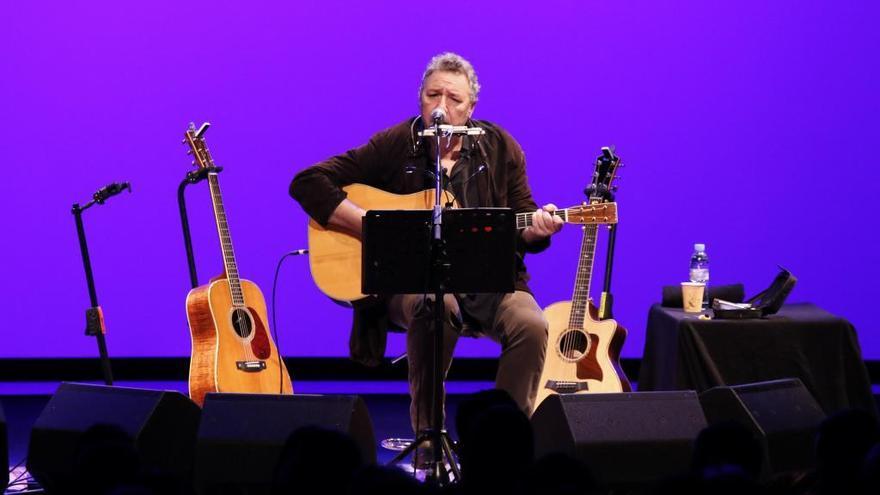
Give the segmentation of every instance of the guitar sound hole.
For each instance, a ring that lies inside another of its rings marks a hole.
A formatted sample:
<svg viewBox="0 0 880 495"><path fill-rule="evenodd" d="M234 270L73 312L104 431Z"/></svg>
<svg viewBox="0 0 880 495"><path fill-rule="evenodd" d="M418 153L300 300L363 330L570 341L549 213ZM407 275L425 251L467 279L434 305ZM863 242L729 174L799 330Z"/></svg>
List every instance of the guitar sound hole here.
<svg viewBox="0 0 880 495"><path fill-rule="evenodd" d="M246 310L242 309L234 309L232 316L232 324L235 331L240 338L248 338L251 333L253 325L250 316Z"/></svg>
<svg viewBox="0 0 880 495"><path fill-rule="evenodd" d="M585 356L588 352L591 344L590 339L584 331L578 330L568 330L559 337L557 344L557 349L560 355L565 359L571 361L576 361Z"/></svg>

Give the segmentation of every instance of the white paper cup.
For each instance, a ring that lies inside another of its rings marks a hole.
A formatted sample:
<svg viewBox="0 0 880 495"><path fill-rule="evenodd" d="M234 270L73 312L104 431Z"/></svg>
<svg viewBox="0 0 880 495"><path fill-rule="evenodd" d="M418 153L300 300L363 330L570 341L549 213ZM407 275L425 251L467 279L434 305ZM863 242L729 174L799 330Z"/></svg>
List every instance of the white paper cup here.
<svg viewBox="0 0 880 495"><path fill-rule="evenodd" d="M705 287L705 283L689 282L681 282L683 305L684 312L695 313L700 313L702 310L702 304Z"/></svg>

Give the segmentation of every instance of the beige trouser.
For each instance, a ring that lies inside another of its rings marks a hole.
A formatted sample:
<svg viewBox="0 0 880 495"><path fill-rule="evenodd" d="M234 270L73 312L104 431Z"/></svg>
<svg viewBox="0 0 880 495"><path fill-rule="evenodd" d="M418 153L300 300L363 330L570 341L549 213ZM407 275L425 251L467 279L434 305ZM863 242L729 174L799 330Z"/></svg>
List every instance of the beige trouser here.
<svg viewBox="0 0 880 495"><path fill-rule="evenodd" d="M539 382L545 355L548 326L540 308L532 295L523 291L505 294L500 302L491 328L483 328L479 331L500 343L502 348L496 379L496 387L507 391L526 414L531 414ZM422 295L394 295L389 302L389 311L391 319L395 324L407 329L407 353L409 365L409 384L411 399L410 415L414 431L418 432L431 426L433 354L433 329L432 296L426 298ZM444 297L445 306L443 360L444 377L450 366L455 345L461 331L451 321L461 322L459 306L454 296L450 294Z"/></svg>

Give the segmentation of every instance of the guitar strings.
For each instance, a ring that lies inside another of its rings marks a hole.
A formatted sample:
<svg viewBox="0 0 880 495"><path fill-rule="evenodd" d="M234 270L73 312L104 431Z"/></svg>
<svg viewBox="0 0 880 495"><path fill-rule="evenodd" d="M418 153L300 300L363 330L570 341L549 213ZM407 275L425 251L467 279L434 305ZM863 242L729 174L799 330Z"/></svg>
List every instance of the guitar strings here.
<svg viewBox="0 0 880 495"><path fill-rule="evenodd" d="M574 359L578 340L573 333L582 331L586 318L586 314L589 309L589 282L592 271L595 246L595 235L597 231L597 225L585 225L584 230L577 270L576 282L573 296L569 327L568 339L563 338L563 355L571 359L571 363L576 369L578 359ZM584 332L587 346L589 346L589 335ZM579 304L579 295L583 300L583 304ZM589 348L585 348L583 355ZM588 258L588 263L583 262ZM583 315L579 312L583 309Z"/></svg>
<svg viewBox="0 0 880 495"><path fill-rule="evenodd" d="M221 194L217 172L208 174L210 188L212 196L212 202L214 207L224 260L224 265L226 273L226 281L232 302L233 310L231 315L235 336L242 348L241 355L243 361L252 361L256 360L247 339L242 336L239 329L243 328L244 322L250 319L245 311L240 313L244 304L243 292L238 272L231 240ZM239 297L242 301L242 306L236 305L236 285ZM236 317L238 324L238 329L236 329Z"/></svg>
<svg viewBox="0 0 880 495"><path fill-rule="evenodd" d="M230 235L219 183L218 174L216 172L207 174L212 197L212 203L214 207L224 260L224 269L231 264L232 270L225 269L226 273L226 280L233 306L233 328L235 336L242 348L242 358L246 361L252 361L254 357L251 351L251 347L235 328L234 318L238 316L238 326L242 329L243 322L248 320L246 312L240 313L240 309L236 304L233 286L237 286L239 295L243 307L244 303L243 291L238 273ZM213 159L208 152L204 140L200 140L204 147L204 154L207 159L206 163L214 167ZM224 243L224 234L227 242ZM240 318L244 314L246 318ZM230 275L230 271L235 272Z"/></svg>

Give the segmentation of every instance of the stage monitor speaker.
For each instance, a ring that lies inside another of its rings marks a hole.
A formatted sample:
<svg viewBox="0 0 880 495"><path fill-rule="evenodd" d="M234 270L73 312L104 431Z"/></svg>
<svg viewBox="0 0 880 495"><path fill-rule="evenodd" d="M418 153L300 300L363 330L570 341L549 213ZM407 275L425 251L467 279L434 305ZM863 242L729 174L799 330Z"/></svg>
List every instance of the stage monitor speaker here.
<svg viewBox="0 0 880 495"><path fill-rule="evenodd" d="M763 444L765 453L764 474L809 468L813 462L814 436L819 425L826 416L821 408L799 379L786 379L741 385L716 387L705 391L699 396L707 418L710 424L726 421L736 421L751 429Z"/></svg>
<svg viewBox="0 0 880 495"><path fill-rule="evenodd" d="M541 456L554 452L563 452L579 458L588 465L599 483L609 487L641 486L687 471L690 465L694 439L707 424L697 396L693 391L599 394L573 394L551 395L541 403L532 417L535 438L536 456Z"/></svg>
<svg viewBox="0 0 880 495"><path fill-rule="evenodd" d="M376 463L376 443L371 420L365 404L360 397L347 395L304 395L212 394L206 395L196 448L195 481L200 493L212 493L230 487L236 487L249 493L262 493L267 491L271 484L275 468L286 440L292 432L303 426L317 426L350 434L361 450L365 462Z"/></svg>
<svg viewBox="0 0 880 495"><path fill-rule="evenodd" d="M4 493L9 481L9 474L8 440L6 419L2 405L0 403L0 464L3 468L3 473L0 473L0 493Z"/></svg>
<svg viewBox="0 0 880 495"><path fill-rule="evenodd" d="M187 477L191 475L200 410L190 399L177 392L70 383L62 383L37 419L31 431L27 465L28 470L49 493L68 493L74 482L74 469L79 441L83 434L93 425L106 424L118 426L131 436L144 466L172 476Z"/></svg>

